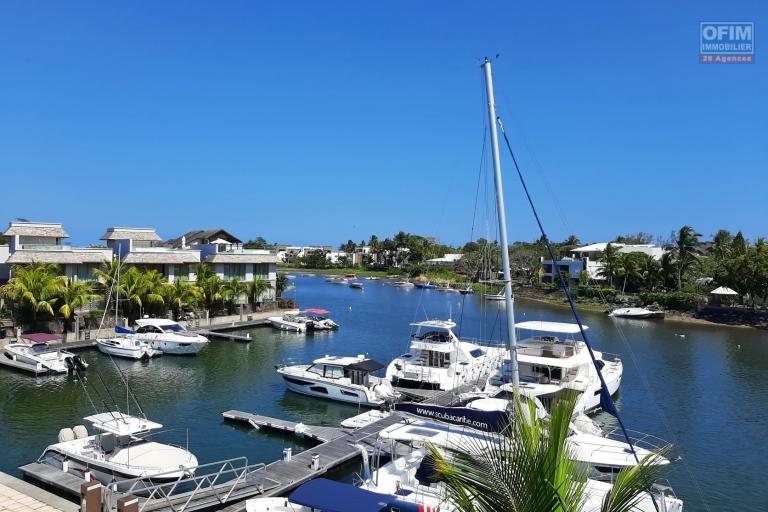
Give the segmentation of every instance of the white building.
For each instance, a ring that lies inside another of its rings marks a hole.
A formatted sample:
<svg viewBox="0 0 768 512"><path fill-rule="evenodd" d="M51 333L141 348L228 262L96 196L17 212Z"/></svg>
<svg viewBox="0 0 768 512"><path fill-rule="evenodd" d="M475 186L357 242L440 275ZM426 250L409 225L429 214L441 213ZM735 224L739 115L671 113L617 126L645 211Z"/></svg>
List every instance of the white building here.
<svg viewBox="0 0 768 512"><path fill-rule="evenodd" d="M425 260L425 264L433 266L437 266L452 267L461 260L463 254L459 253L447 253L442 257Z"/></svg>
<svg viewBox="0 0 768 512"><path fill-rule="evenodd" d="M20 221L12 221L2 236L8 240L8 245L0 246L0 282L8 280L13 274L13 266L39 262L59 265L61 273L72 280L95 280L94 271L111 259L112 250L99 248L76 247L63 243L69 236L63 228L62 223L51 223Z"/></svg>
<svg viewBox="0 0 768 512"><path fill-rule="evenodd" d="M645 253L659 261L664 253L664 248L651 244L629 244L606 242L601 242L573 249L569 256L557 261L557 265L560 271L568 274L572 280L578 281L582 271L586 270L590 279L596 281L605 280L599 275L604 265L600 260L608 244L617 248L620 253ZM554 266L552 260L542 258L542 282L554 282Z"/></svg>

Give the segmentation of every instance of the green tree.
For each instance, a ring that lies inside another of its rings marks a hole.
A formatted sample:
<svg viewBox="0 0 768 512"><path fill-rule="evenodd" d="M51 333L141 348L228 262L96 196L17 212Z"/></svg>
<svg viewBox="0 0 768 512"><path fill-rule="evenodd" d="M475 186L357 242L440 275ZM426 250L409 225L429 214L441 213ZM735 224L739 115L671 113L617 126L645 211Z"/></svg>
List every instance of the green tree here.
<svg viewBox="0 0 768 512"><path fill-rule="evenodd" d="M192 283L186 278L179 278L172 283L168 283L165 287L165 304L171 309L175 321L179 319L185 308L190 307L194 307L202 300L202 291L196 284Z"/></svg>
<svg viewBox="0 0 768 512"><path fill-rule="evenodd" d="M454 450L442 451L431 445L428 449L433 461L434 476L445 483L449 500L458 510L468 512L491 512L504 511L527 512L575 512L581 510L585 497L586 469L573 461L567 445L570 423L576 399L571 397L556 400L547 419L537 418L533 404L522 405L517 401L510 419L510 426L504 430L500 439L489 437L479 440L471 453ZM662 450L660 454L651 455L636 466L619 472L610 491L603 501L601 512L629 512L652 486L664 467L656 462L667 450Z"/></svg>
<svg viewBox="0 0 768 512"><path fill-rule="evenodd" d="M95 298L91 284L83 281L68 281L63 283L58 294L57 311L63 320L64 333L68 332L72 320L77 309L83 308L88 303Z"/></svg>
<svg viewBox="0 0 768 512"><path fill-rule="evenodd" d="M602 264L602 266L599 270L598 275L602 278L608 280L609 286L613 287L615 278L616 279L620 276L621 268L621 254L617 246L608 243L599 260Z"/></svg>
<svg viewBox="0 0 768 512"><path fill-rule="evenodd" d="M252 305L261 301L264 294L273 288L272 284L269 281L259 277L255 277L247 286L247 295Z"/></svg>
<svg viewBox="0 0 768 512"><path fill-rule="evenodd" d="M10 306L17 324L27 321L37 322L39 314L51 317L55 315L55 307L60 298L60 294L67 282L67 277L58 275L59 271L58 265L47 263L37 262L26 265L16 265L13 269L13 274L9 282L0 289L3 297L11 303Z"/></svg>
<svg viewBox="0 0 768 512"><path fill-rule="evenodd" d="M243 279L237 276L235 276L224 282L222 288L224 292L224 296L230 315L234 310L239 299L247 294L248 290L248 285Z"/></svg>
<svg viewBox="0 0 768 512"><path fill-rule="evenodd" d="M130 322L144 314L146 309L153 306L158 307L164 305L163 289L164 284L161 274L155 270L145 271L131 265L125 271L121 271L119 285L119 299Z"/></svg>
<svg viewBox="0 0 768 512"><path fill-rule="evenodd" d="M699 257L698 249L700 234L694 230L691 226L685 225L677 233L674 246L673 251L677 274L677 289L681 290L683 286L683 279L685 272L694 265L698 263Z"/></svg>

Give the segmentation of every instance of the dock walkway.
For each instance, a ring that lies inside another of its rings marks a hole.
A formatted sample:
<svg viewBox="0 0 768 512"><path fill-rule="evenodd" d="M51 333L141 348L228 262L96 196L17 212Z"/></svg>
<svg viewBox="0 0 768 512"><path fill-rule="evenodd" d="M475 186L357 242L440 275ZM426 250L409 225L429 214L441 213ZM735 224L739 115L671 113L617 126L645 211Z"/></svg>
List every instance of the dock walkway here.
<svg viewBox="0 0 768 512"><path fill-rule="evenodd" d="M301 423L233 410L223 412L223 417L227 420L231 421L248 423L255 428L283 432L292 433L298 436L324 443L334 440L345 435L345 430L341 428L321 426L311 426Z"/></svg>
<svg viewBox="0 0 768 512"><path fill-rule="evenodd" d="M80 507L76 504L29 483L4 473L0 473L0 510L16 512L76 512Z"/></svg>

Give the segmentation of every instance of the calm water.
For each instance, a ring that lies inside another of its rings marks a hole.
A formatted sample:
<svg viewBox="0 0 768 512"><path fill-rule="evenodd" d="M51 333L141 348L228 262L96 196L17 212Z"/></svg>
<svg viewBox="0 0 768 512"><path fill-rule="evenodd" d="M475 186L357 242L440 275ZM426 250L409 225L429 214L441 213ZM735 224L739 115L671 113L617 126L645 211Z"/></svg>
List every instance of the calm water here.
<svg viewBox="0 0 768 512"><path fill-rule="evenodd" d="M164 357L147 363L118 361L149 418L170 427L189 427L189 444L202 463L245 455L251 463L277 459L286 445L298 450L309 446L289 437L252 431L222 422L222 411L239 409L316 424L334 425L357 412L356 407L303 397L286 392L273 367L280 362L304 362L327 354L350 355L365 353L385 363L408 347L409 321L451 316L462 324L462 335L499 340L503 305L466 297L429 290L402 289L366 280L364 292L326 283L322 277L298 277L293 293L302 307L327 307L342 327L338 332L309 335L277 333L266 327L252 330L253 343L217 341L197 357ZM686 510L768 510L768 488L762 478L768 455L768 371L768 334L756 330L708 327L674 322L616 321L602 314L583 314L597 348L622 355L626 368L618 403L628 428L653 433L676 444L681 459L667 475L678 495L686 501ZM45 446L55 441L59 428L77 424L94 411L80 383L72 377L32 377L0 367L0 470L18 475L17 466L37 459ZM87 373L87 388L94 390L101 375L117 402L124 403L124 389L108 358L92 349L82 354L92 364ZM516 311L518 320L571 321L566 309L518 300ZM102 391L102 400L109 402L109 395Z"/></svg>

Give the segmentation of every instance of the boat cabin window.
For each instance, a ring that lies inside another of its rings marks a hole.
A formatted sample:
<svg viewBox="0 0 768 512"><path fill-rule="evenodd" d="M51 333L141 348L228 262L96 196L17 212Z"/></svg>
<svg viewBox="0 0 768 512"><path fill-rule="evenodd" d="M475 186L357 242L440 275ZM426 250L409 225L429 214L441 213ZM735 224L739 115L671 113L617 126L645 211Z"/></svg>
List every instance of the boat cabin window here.
<svg viewBox="0 0 768 512"><path fill-rule="evenodd" d="M422 351L418 361L419 365L437 368L449 368L451 361L450 353L425 350Z"/></svg>
<svg viewBox="0 0 768 512"><path fill-rule="evenodd" d="M164 332L157 327L153 325L147 325L139 327L136 331L138 333L161 333Z"/></svg>
<svg viewBox="0 0 768 512"><path fill-rule="evenodd" d="M447 331L430 331L422 334L413 335L415 339L420 340L435 342L446 342L450 341L450 337Z"/></svg>
<svg viewBox="0 0 768 512"><path fill-rule="evenodd" d="M338 379L344 377L344 371L342 367L329 365L316 364L309 367L307 371L327 378Z"/></svg>
<svg viewBox="0 0 768 512"><path fill-rule="evenodd" d="M354 370L344 369L344 376L350 379L350 383L354 384L368 386L368 372L363 371L359 370Z"/></svg>
<svg viewBox="0 0 768 512"><path fill-rule="evenodd" d="M175 324L171 324L163 326L163 329L167 332L181 332L185 331L184 327L179 324L173 323Z"/></svg>

